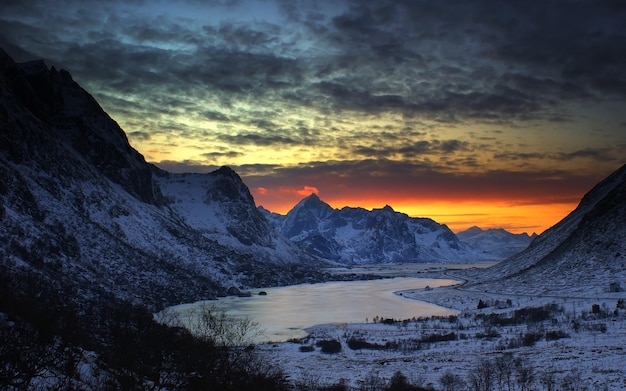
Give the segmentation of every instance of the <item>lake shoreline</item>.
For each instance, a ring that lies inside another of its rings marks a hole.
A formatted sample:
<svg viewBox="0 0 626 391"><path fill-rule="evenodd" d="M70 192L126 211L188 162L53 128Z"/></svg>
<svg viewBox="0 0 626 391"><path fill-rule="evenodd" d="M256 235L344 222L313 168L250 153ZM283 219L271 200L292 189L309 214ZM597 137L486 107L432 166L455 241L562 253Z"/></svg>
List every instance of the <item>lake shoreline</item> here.
<svg viewBox="0 0 626 391"><path fill-rule="evenodd" d="M190 303L169 307L166 312L175 312L183 324L192 325L191 316L194 316L194 309L208 304L224 311L228 315L235 317L249 317L251 321L259 324L259 328L265 331L261 338L257 338L254 343L285 341L306 336L305 329L321 324L350 324L367 323L375 319L400 319L438 315L454 315L456 311L434 304L407 297L402 293L423 289L458 284L457 280L416 277L394 277L371 280L343 281L332 281L324 283L291 285L284 287L261 288L248 291L250 294L243 297L231 296L215 300ZM262 291L266 295L258 295Z"/></svg>

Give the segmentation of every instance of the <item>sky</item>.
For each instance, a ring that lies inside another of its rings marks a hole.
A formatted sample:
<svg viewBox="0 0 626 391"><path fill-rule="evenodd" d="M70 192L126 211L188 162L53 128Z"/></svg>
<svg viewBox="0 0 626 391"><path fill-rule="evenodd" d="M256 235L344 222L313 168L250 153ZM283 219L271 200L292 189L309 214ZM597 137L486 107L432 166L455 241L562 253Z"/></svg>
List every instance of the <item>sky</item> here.
<svg viewBox="0 0 626 391"><path fill-rule="evenodd" d="M126 131L130 142L151 163L172 172L209 172L225 164L237 171L249 188L258 206L283 214L312 192L333 207L393 208L410 216L431 218L457 231L476 225L485 228L501 227L513 232L542 232L567 215L594 185L626 162L626 2L618 0L467 1L399 0L259 0L97 1L93 0L23 1L7 0L0 9L0 46L18 62L43 58L47 65L66 69Z"/></svg>

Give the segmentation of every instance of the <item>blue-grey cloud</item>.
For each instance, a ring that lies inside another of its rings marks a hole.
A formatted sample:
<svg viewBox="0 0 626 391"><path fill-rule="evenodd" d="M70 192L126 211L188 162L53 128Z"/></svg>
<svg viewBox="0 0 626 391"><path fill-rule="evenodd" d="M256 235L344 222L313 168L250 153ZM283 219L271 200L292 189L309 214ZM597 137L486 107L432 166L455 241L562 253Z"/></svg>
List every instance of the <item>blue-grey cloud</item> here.
<svg viewBox="0 0 626 391"><path fill-rule="evenodd" d="M567 125L579 114L571 108L608 101L618 106L626 97L626 9L623 2L607 0L589 1L548 0L540 2L501 1L353 0L308 2L274 1L282 11L280 16L237 19L233 13L250 6L250 1L234 0L159 2L106 2L66 0L61 8L45 0L24 2L7 1L0 12L0 45L21 60L39 57L56 66L66 68L110 111L125 116L130 138L147 140L152 135L195 138L232 144L234 155L247 145L313 147L335 143L346 152L375 160L399 156L405 160L437 155L449 164L470 166L478 163L473 151L489 152L494 159L518 162L531 160L616 159L614 150L595 146L587 150L536 152L481 146L460 137L432 134L425 123L449 126L484 124L506 127L535 126L538 120ZM346 131L342 120L349 121L348 115L367 117L369 129ZM186 123L175 123L176 116L213 122L214 129L196 129ZM392 129L378 129L371 119L388 115L401 122ZM301 123L300 112L305 112L316 125ZM174 12L186 6L194 7L196 14ZM218 147L213 157L228 157ZM488 144L484 133L475 139ZM328 116L338 121L323 123ZM415 130L403 135L404 127ZM211 16L231 12L222 18Z"/></svg>
<svg viewBox="0 0 626 391"><path fill-rule="evenodd" d="M97 8L110 13L101 17L84 17L89 3L69 2L74 13L65 14L41 1L30 5L10 4L0 21L6 45L59 62L79 75L88 75L94 83L107 84L124 93L144 93L148 88L178 91L204 87L228 100L247 94L258 98L285 97L327 110L394 111L444 120L470 118L485 120L533 119L554 111L554 101L587 99L605 94L624 96L626 77L626 35L621 20L626 19L626 11L616 3L608 1L579 2L548 1L530 6L522 2L450 1L445 2L388 0L347 3L340 15L327 16L318 8L304 9L297 13L285 5L286 14L297 22L304 21L305 32L299 32L300 38L317 46L315 56L298 58L288 55L298 52L304 43L296 39L295 27L270 22L246 24L223 22L217 25L196 26L166 15L143 17L133 13L126 15L117 7ZM45 12L51 13L41 24L26 23L27 17L40 16ZM237 2L219 2L223 6L237 6ZM405 91L396 89L398 82L407 86Z"/></svg>

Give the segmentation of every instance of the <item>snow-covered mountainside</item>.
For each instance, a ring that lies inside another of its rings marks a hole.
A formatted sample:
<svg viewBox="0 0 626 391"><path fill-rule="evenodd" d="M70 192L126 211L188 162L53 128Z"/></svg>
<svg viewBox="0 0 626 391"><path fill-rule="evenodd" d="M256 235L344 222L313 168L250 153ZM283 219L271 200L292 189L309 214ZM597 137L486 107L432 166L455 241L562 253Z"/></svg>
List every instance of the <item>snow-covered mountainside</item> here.
<svg viewBox="0 0 626 391"><path fill-rule="evenodd" d="M461 242L469 244L476 249L496 256L502 259L504 259L516 254L525 249L536 236L536 234L530 235L526 233L516 234L511 233L503 229L490 229L484 230L475 226L457 233L457 237Z"/></svg>
<svg viewBox="0 0 626 391"><path fill-rule="evenodd" d="M301 201L284 216L259 208L270 222L285 236L309 252L324 259L344 264L416 262L472 261L496 259L493 255L474 250L470 246L459 241L452 231L446 226L427 218L412 218L405 214L396 212L389 206L371 211L361 208L345 207L341 209L334 209L324 202L317 195L313 194Z"/></svg>
<svg viewBox="0 0 626 391"><path fill-rule="evenodd" d="M67 71L49 68L41 61L17 64L0 49L0 267L19 273L38 273L52 280L77 287L88 295L96 288L127 300L157 306L210 297L223 293L231 286L263 286L301 282L320 262L287 241L275 232L258 211L250 194L238 175L226 167L206 175L169 174L149 164L130 146L122 129L101 108L93 98L75 82Z"/></svg>
<svg viewBox="0 0 626 391"><path fill-rule="evenodd" d="M612 290L626 288L626 164L596 186L584 196L577 208L560 222L537 237L524 251L486 270L477 276L477 282L466 285L467 289L517 293L537 293L553 295L575 295L579 293L603 295Z"/></svg>

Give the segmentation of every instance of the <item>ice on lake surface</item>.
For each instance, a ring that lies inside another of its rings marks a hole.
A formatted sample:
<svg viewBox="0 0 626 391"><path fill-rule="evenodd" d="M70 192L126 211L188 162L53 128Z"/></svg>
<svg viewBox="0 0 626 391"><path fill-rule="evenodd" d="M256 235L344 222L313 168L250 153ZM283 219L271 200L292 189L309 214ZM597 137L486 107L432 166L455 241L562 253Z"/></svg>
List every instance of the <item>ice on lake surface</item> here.
<svg viewBox="0 0 626 391"><path fill-rule="evenodd" d="M377 280L319 283L253 290L251 297L228 297L207 303L214 305L235 317L247 317L259 325L262 335L256 338L254 342L279 342L306 336L306 328L319 324L336 323L363 323L367 320L371 322L374 317L384 318L405 319L416 317L439 315L444 316L458 313L430 303L406 298L396 292L407 290L422 289L428 286L432 288L454 284L458 281L442 279L408 278L394 278ZM172 307L184 320L193 310L208 302L198 302ZM267 292L267 295L257 295L261 291Z"/></svg>

